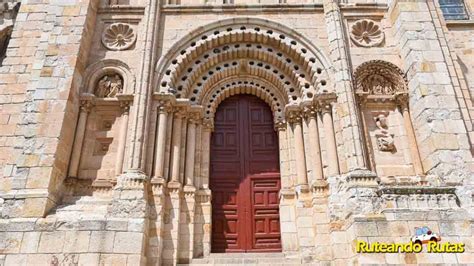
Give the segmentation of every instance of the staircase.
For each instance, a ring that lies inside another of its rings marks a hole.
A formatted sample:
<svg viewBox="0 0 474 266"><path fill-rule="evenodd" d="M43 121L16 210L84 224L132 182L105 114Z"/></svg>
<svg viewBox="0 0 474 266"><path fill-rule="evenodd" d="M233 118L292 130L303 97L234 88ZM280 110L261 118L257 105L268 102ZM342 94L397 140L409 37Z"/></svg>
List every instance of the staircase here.
<svg viewBox="0 0 474 266"><path fill-rule="evenodd" d="M274 265L272 266L281 265L302 265L302 262L300 258L285 258L285 255L282 253L211 253L209 257L205 258L200 258L194 259L188 264L177 264L180 265L245 265Z"/></svg>

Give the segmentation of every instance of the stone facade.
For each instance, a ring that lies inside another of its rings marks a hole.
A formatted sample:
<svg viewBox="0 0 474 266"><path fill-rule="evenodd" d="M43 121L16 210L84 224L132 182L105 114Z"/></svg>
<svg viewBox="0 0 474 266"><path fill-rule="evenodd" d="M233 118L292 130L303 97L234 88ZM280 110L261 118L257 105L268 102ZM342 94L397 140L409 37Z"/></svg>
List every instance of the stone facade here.
<svg viewBox="0 0 474 266"><path fill-rule="evenodd" d="M445 20L438 0L407 1L263 0L210 0L0 0L0 265L172 265L210 257L212 240L212 192L209 187L210 143L215 113L220 103L231 95L252 94L267 102L274 115L275 129L278 133L281 178L280 205L280 223L283 254L302 263L360 264L371 263L470 263L474 261L473 217L474 167L473 160L474 20ZM355 241L408 242L416 227L425 225L439 233L444 241L466 243L466 252L458 254L411 253L361 254L355 252ZM474 19L474 0L464 2L468 15Z"/></svg>

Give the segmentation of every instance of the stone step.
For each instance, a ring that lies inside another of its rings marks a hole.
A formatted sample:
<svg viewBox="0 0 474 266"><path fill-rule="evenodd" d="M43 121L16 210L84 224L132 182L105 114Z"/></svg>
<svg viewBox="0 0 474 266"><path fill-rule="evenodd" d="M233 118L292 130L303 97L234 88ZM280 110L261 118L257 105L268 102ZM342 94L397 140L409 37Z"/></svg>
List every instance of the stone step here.
<svg viewBox="0 0 474 266"><path fill-rule="evenodd" d="M283 253L212 253L209 257L205 258L199 258L193 259L191 263L187 264L180 264L183 265L275 265L302 265L301 259L297 258L286 258Z"/></svg>
<svg viewBox="0 0 474 266"><path fill-rule="evenodd" d="M107 212L107 208L110 202L110 199L101 199L89 196L82 196L80 197L69 197L63 200L62 204L58 206L51 212L50 216L60 218L81 218L85 217L90 218L104 218Z"/></svg>

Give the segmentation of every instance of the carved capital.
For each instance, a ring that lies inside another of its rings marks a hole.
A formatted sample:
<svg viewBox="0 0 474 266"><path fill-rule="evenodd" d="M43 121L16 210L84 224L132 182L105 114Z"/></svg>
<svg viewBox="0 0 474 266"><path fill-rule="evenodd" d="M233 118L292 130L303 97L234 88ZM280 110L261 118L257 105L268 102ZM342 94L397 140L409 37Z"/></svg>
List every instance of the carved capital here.
<svg viewBox="0 0 474 266"><path fill-rule="evenodd" d="M303 112L303 114L306 120L308 120L312 118L316 118L318 111L318 107L315 105L312 105L304 107Z"/></svg>
<svg viewBox="0 0 474 266"><path fill-rule="evenodd" d="M408 109L409 103L409 97L408 93L397 93L395 96L395 100L396 102L399 106L402 111L406 109Z"/></svg>
<svg viewBox="0 0 474 266"><path fill-rule="evenodd" d="M161 113L165 113L167 114L171 112L172 112L173 109L170 102L168 101L159 101L158 106L158 110L161 115Z"/></svg>
<svg viewBox="0 0 474 266"><path fill-rule="evenodd" d="M318 106L323 113L326 112L332 112L332 108L335 103L336 103L337 99L335 93L323 93L317 95L317 100Z"/></svg>
<svg viewBox="0 0 474 266"><path fill-rule="evenodd" d="M208 129L212 131L214 128L214 123L213 119L209 118L205 118L202 123L204 128Z"/></svg>
<svg viewBox="0 0 474 266"><path fill-rule="evenodd" d="M299 106L295 105L287 105L285 109L286 113L286 120L291 124L296 124L301 123L303 114L302 115L301 109Z"/></svg>
<svg viewBox="0 0 474 266"><path fill-rule="evenodd" d="M80 108L81 112L84 112L89 113L92 109L94 105L92 101L88 100L81 100L80 103Z"/></svg>
<svg viewBox="0 0 474 266"><path fill-rule="evenodd" d="M279 120L275 122L275 129L279 131L285 131L287 127L287 125L286 121L282 120Z"/></svg>

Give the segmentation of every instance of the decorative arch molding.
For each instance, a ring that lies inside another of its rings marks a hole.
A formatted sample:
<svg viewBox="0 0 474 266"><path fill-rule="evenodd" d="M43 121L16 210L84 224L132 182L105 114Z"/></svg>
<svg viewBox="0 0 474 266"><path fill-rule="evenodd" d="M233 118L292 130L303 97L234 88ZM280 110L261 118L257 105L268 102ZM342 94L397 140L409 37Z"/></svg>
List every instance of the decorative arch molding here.
<svg viewBox="0 0 474 266"><path fill-rule="evenodd" d="M290 28L268 20L253 18L237 18L218 21L192 31L188 36L177 42L170 51L159 60L156 68L157 76L155 82L159 87L160 92L174 92L182 97L192 97L188 94L194 90L193 86L197 83L197 78L203 76L203 73L216 73L216 63L228 60L239 60L245 58L262 61L271 66L280 68L279 73L286 74L287 81L293 82L292 86L300 90L302 86L319 87L320 81L324 84L330 83L328 72L333 71L329 61L320 51L303 36ZM298 98L303 94L302 89L299 93ZM180 90L185 93L176 92Z"/></svg>
<svg viewBox="0 0 474 266"><path fill-rule="evenodd" d="M89 66L86 70L84 74L85 80L81 89L81 93L94 94L94 90L96 86L99 81L104 75L117 74L121 76L123 80L123 90L122 94L133 94L135 89L135 77L132 73L128 65L123 62L119 60L113 59L106 59L95 63Z"/></svg>
<svg viewBox="0 0 474 266"><path fill-rule="evenodd" d="M407 84L408 84L406 77L402 70L394 64L381 60L371 60L360 65L356 70L354 74L354 78L356 93L361 99L368 100L380 101L395 100L401 97L405 99L408 94Z"/></svg>
<svg viewBox="0 0 474 266"><path fill-rule="evenodd" d="M214 86L212 90L207 91L200 102L204 108L204 119L207 121L212 121L215 113L220 103L228 97L238 94L249 94L254 95L265 101L270 106L273 113L275 122L284 120L284 114L285 106L288 102L283 93L274 87L267 81L249 76L243 78L239 76L239 78L235 77L227 79Z"/></svg>
<svg viewBox="0 0 474 266"><path fill-rule="evenodd" d="M261 63L263 62L253 61L248 62L242 61L239 62L235 61L230 63L225 63L222 65L229 65L224 70L212 76L204 82L197 82L192 88L190 97L191 103L196 103L199 98L206 92L214 87L219 82L229 77L244 76L253 77L264 80L271 84L281 92L289 102L296 103L300 96L299 92L301 89L289 80L287 78L284 74L279 74L278 69L266 64ZM312 87L308 85L308 90L312 88ZM273 71L277 71L276 75Z"/></svg>

